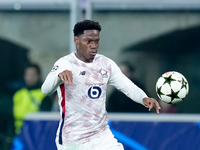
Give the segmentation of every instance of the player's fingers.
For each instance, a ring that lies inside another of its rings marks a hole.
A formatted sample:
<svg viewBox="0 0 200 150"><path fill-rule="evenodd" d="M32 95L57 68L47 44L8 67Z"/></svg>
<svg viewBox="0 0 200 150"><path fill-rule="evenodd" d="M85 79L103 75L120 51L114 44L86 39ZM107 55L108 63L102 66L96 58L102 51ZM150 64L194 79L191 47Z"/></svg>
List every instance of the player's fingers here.
<svg viewBox="0 0 200 150"><path fill-rule="evenodd" d="M149 98L143 98L143 102L146 108L147 106L149 108L150 103L148 99Z"/></svg>
<svg viewBox="0 0 200 150"><path fill-rule="evenodd" d="M66 74L62 73L61 73L58 75L63 82L68 83L68 79Z"/></svg>
<svg viewBox="0 0 200 150"><path fill-rule="evenodd" d="M160 104L155 103L156 112L159 113L160 108L161 109L159 105Z"/></svg>
<svg viewBox="0 0 200 150"><path fill-rule="evenodd" d="M150 100L149 103L149 110L150 112L153 107L153 104Z"/></svg>
<svg viewBox="0 0 200 150"><path fill-rule="evenodd" d="M73 81L72 72L70 72L67 74L67 78L70 85L74 82Z"/></svg>
<svg viewBox="0 0 200 150"><path fill-rule="evenodd" d="M65 84L66 83L68 83L68 77L65 73L63 76Z"/></svg>
<svg viewBox="0 0 200 150"><path fill-rule="evenodd" d="M156 112L159 113L159 108L156 108Z"/></svg>
<svg viewBox="0 0 200 150"><path fill-rule="evenodd" d="M72 72L68 70L66 70L62 72L58 75L63 82L68 83L71 85L73 82Z"/></svg>
<svg viewBox="0 0 200 150"><path fill-rule="evenodd" d="M61 72L58 76L64 83L65 81L64 76Z"/></svg>
<svg viewBox="0 0 200 150"><path fill-rule="evenodd" d="M158 102L155 100L154 107L156 108L156 112L159 113L159 111L161 108Z"/></svg>

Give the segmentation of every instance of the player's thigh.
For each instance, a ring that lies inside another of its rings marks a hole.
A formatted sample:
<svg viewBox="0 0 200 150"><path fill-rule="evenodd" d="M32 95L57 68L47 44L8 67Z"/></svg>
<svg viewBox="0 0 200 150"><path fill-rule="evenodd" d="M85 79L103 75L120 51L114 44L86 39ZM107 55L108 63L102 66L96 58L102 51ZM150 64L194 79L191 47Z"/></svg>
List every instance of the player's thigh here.
<svg viewBox="0 0 200 150"><path fill-rule="evenodd" d="M57 149L58 150L81 150L81 149L80 145L75 145L67 146L61 145L56 143Z"/></svg>
<svg viewBox="0 0 200 150"><path fill-rule="evenodd" d="M69 145L67 146L59 144L57 140L56 139L56 144L57 150L81 150L80 147L80 145Z"/></svg>
<svg viewBox="0 0 200 150"><path fill-rule="evenodd" d="M105 132L107 133L102 137L101 138L100 142L99 143L99 147L97 147L102 149L100 150L124 150L123 146L122 144L118 142L118 140L114 138L114 136L110 130L109 129Z"/></svg>

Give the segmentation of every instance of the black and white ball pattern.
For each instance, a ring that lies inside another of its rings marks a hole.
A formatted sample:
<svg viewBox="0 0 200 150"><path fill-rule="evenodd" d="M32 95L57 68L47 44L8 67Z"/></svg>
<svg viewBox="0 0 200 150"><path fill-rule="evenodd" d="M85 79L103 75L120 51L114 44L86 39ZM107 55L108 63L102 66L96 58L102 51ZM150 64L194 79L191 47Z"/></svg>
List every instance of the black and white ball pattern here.
<svg viewBox="0 0 200 150"><path fill-rule="evenodd" d="M156 84L156 92L159 98L163 101L169 104L174 104L182 101L188 95L189 89L188 81L186 79L181 73L175 71L171 71L163 74L158 80Z"/></svg>

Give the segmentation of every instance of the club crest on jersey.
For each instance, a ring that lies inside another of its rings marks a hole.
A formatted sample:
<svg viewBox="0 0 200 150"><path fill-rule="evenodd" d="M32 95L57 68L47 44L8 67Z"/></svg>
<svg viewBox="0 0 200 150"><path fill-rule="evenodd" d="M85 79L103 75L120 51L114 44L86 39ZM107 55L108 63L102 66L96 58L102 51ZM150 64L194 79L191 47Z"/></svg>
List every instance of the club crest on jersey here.
<svg viewBox="0 0 200 150"><path fill-rule="evenodd" d="M55 65L57 66L53 66L52 71L51 69L52 72L58 70L59 66Z"/></svg>
<svg viewBox="0 0 200 150"><path fill-rule="evenodd" d="M101 68L99 71L101 74L103 78L107 78L108 77L107 72L107 71Z"/></svg>

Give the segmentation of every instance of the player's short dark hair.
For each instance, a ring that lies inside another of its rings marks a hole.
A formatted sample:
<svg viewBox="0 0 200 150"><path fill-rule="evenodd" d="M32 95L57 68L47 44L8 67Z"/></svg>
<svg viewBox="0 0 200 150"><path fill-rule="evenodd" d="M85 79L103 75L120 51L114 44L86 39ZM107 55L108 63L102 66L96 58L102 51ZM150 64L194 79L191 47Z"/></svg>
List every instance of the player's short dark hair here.
<svg viewBox="0 0 200 150"><path fill-rule="evenodd" d="M74 27L73 33L74 31L74 36L78 36L84 33L85 30L98 30L100 33L101 29L101 25L100 27L99 22L97 22L90 20L83 20L85 21L81 21L77 23Z"/></svg>

